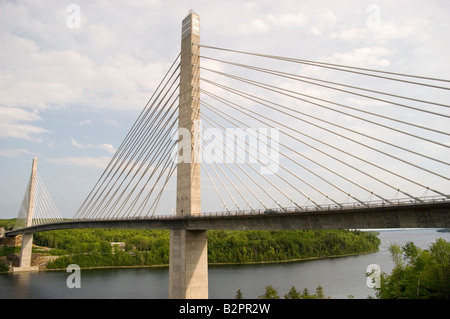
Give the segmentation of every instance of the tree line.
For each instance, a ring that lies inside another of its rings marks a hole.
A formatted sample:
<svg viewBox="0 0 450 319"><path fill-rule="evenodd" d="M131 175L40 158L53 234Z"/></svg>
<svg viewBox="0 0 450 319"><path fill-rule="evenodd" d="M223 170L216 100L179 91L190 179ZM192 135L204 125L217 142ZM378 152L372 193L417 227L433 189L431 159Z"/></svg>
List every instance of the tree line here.
<svg viewBox="0 0 450 319"><path fill-rule="evenodd" d="M323 287L319 285L316 289L316 293L310 293L308 289L304 287L303 291L297 290L293 285L287 294L284 295L284 299L331 299L324 294ZM271 285L267 285L265 288L265 293L257 298L259 299L280 299L278 291ZM245 299L240 288L236 293L236 299Z"/></svg>
<svg viewBox="0 0 450 319"><path fill-rule="evenodd" d="M416 246L413 242L409 242L402 246L395 244L391 244L389 249L394 266L390 274L382 273L380 277L380 286L377 290L376 296L381 299L450 299L450 242L443 239L439 238L426 249L422 249Z"/></svg>
<svg viewBox="0 0 450 319"><path fill-rule="evenodd" d="M270 262L310 258L321 258L334 256L365 253L377 250L380 243L376 233L359 231L341 230L322 230L318 231L208 231L208 263L237 263ZM73 263L77 264L81 267L120 266L136 266L167 265L169 261L169 230L136 230L114 229L80 229L76 230L63 230L35 233L34 240L36 245L54 248L50 253L61 256L53 262L48 264L47 268L64 268ZM111 248L111 242L125 242L125 251Z"/></svg>

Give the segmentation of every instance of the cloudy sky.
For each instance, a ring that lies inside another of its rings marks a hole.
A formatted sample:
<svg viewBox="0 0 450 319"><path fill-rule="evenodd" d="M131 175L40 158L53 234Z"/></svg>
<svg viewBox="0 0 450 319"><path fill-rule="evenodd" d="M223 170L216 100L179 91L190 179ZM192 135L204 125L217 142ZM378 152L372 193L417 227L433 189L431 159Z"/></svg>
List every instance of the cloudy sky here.
<svg viewBox="0 0 450 319"><path fill-rule="evenodd" d="M241 50L336 63L442 78L450 78L450 22L448 18L450 2L445 0L420 1L360 1L352 0L332 1L247 1L243 0L205 1L128 0L124 1L0 1L0 218L11 218L17 215L29 176L33 156L39 157L39 173L64 218L72 216L96 181L168 68L180 51L181 22L191 8L201 16L201 40L203 44Z"/></svg>

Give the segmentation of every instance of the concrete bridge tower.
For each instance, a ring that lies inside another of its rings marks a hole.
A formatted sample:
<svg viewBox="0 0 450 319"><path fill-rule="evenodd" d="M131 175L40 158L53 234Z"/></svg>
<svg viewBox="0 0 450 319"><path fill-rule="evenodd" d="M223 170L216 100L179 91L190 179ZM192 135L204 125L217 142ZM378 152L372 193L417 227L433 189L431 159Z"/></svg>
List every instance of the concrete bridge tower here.
<svg viewBox="0 0 450 319"><path fill-rule="evenodd" d="M200 141L199 137L200 129L200 114L199 93L198 89L199 85L199 65L200 17L191 10L182 23L180 81L179 112L179 149L177 169L177 193L176 212L177 216L186 216L199 215L201 211L201 184ZM176 229L170 231L169 294L169 298L184 299L203 299L208 298L208 272L207 249L207 231L200 229Z"/></svg>
<svg viewBox="0 0 450 319"><path fill-rule="evenodd" d="M22 238L22 242L20 260L20 267L14 267L13 270L15 272L20 271L24 271L37 270L37 267L32 267L31 264L32 251L33 233L24 233ZM36 189L37 165L38 159L34 157L32 164L32 169L30 183L28 193L28 200L27 215L25 219L25 227L32 226Z"/></svg>

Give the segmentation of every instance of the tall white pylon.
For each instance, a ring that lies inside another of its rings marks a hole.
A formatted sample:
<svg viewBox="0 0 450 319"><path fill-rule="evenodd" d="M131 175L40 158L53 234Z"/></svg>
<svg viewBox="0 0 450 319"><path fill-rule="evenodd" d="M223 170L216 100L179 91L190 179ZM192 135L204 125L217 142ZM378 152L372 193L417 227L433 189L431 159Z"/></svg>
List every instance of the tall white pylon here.
<svg viewBox="0 0 450 319"><path fill-rule="evenodd" d="M45 186L37 170L37 166L38 158L33 159L32 171L22 202L14 228L16 229L53 222L64 221Z"/></svg>
<svg viewBox="0 0 450 319"><path fill-rule="evenodd" d="M32 164L32 169L30 178L22 203L14 228L26 228L35 225L52 222L62 221L63 219L60 215L54 203L50 197L44 185L37 172L37 165L38 159L34 157ZM13 268L13 271L24 271L37 270L37 267L31 267L33 232L24 232L22 238L22 243L20 259L20 266Z"/></svg>

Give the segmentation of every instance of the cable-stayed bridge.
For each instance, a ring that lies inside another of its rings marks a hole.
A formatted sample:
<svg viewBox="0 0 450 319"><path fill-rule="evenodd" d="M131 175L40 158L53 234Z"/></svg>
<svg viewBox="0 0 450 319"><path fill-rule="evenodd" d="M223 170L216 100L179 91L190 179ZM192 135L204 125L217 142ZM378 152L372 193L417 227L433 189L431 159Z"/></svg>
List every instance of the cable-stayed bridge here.
<svg viewBox="0 0 450 319"><path fill-rule="evenodd" d="M59 229L105 227L171 229L169 295L173 298L207 298L207 249L206 232L210 229L294 229L432 227L450 227L450 181L449 80L229 49L200 44L200 17L191 12L182 23L181 53L174 61L108 165L71 220L61 221L46 191L35 192L37 177L35 163L22 211L27 211L26 222L7 234L11 236L23 233L29 244L33 232Z"/></svg>

